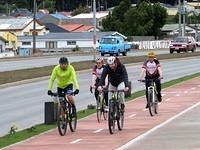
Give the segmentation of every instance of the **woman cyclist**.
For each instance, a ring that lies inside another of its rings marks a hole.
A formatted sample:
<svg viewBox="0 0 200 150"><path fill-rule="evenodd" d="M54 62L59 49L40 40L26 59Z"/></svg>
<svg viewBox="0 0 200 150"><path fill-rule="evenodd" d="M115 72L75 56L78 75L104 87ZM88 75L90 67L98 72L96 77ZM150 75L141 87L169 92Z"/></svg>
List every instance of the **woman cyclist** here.
<svg viewBox="0 0 200 150"><path fill-rule="evenodd" d="M98 57L96 60L96 63L93 68L92 73L92 83L91 87L95 89L94 96L95 94L95 99L98 100L99 91L97 89L99 85L99 81L100 81L103 70L105 66L104 61L102 57ZM104 92L104 97L106 106L105 110L107 111L108 109L108 92ZM105 85L102 87L107 88L108 82L108 76L103 84Z"/></svg>

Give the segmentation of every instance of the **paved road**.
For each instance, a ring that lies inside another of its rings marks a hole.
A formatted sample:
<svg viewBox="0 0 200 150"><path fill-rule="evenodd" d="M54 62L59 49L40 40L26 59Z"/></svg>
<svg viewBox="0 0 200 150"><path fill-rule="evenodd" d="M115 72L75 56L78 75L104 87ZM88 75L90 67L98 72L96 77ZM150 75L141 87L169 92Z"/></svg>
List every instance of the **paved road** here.
<svg viewBox="0 0 200 150"><path fill-rule="evenodd" d="M199 123L200 103L199 99L200 95L200 77L192 80L177 85L163 90L163 102L159 106L159 114L153 117L150 117L149 112L145 109L144 111L144 97L139 98L126 104L124 129L121 131L117 131L112 135L110 135L108 130L107 121L97 122L96 114L79 121L77 131L78 132L72 133L68 130L66 136L61 137L58 133L57 128L49 132L33 138L29 140L8 148L8 150L33 150L37 149L48 150L63 150L67 148L71 150L115 150L113 149L122 150L173 150L171 149L180 150L189 150L200 149L199 137L200 139L199 130Z"/></svg>
<svg viewBox="0 0 200 150"><path fill-rule="evenodd" d="M58 61L61 55L54 55L52 56L35 57L25 58L11 59L7 59L1 60L0 58L0 72L7 71L24 69L38 67L53 65L57 64ZM75 56L67 54L64 56L67 56L69 60L69 62L75 62L89 60L93 60L93 56L92 53L88 53L90 54L81 55L77 55ZM135 50L137 51L132 51L127 54L130 56L137 56L146 55L147 52L144 50ZM156 50L157 55L158 54L162 54L169 53L168 50L164 49L166 50Z"/></svg>
<svg viewBox="0 0 200 150"><path fill-rule="evenodd" d="M9 129L12 125L12 124L16 124L20 129L26 128L36 124L44 122L44 102L51 101L51 98L46 95L47 91L47 79L40 80L42 81L38 81L26 84L17 84L14 86L9 87L0 89L0 93L1 97L0 102L1 103L0 108L0 115L1 113L0 122L0 136L8 133ZM164 77L163 83L164 82L186 75L194 73L199 72L200 65L200 61L199 57L195 58L190 58L184 59L174 60L160 61L163 67ZM75 97L77 106L79 110L86 108L88 104L96 104L93 95L89 91L90 78L91 74L91 70L87 71L82 71L78 73L78 77L80 84L80 94ZM129 74L129 78L132 82L133 92L140 90L144 88L143 84L137 82L140 73L141 63L137 64L134 64L127 66L128 74Z"/></svg>

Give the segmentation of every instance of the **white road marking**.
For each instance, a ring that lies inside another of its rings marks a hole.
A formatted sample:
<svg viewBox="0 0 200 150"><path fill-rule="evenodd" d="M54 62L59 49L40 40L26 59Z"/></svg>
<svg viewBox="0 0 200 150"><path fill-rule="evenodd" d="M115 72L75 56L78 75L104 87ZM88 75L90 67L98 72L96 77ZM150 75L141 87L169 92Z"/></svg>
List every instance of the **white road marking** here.
<svg viewBox="0 0 200 150"><path fill-rule="evenodd" d="M191 87L191 90L195 90L196 88L197 87L193 87L192 89Z"/></svg>
<svg viewBox="0 0 200 150"><path fill-rule="evenodd" d="M104 129L99 129L95 131L92 133L97 133L102 131Z"/></svg>
<svg viewBox="0 0 200 150"><path fill-rule="evenodd" d="M180 116L185 113L198 106L199 104L200 106L200 102L197 103L181 112L178 114L174 116L162 123L149 130L143 134L142 134L139 136L130 141L124 145L123 145L120 147L115 150L124 150L129 148L133 144L137 141L141 140L142 139L149 134L162 127L163 126L164 126Z"/></svg>
<svg viewBox="0 0 200 150"><path fill-rule="evenodd" d="M128 118L131 118L137 115L135 114L131 114L133 115L128 116Z"/></svg>
<svg viewBox="0 0 200 150"><path fill-rule="evenodd" d="M145 108L144 107L143 111L147 111L149 109Z"/></svg>
<svg viewBox="0 0 200 150"><path fill-rule="evenodd" d="M75 140L69 143L73 144L77 143L83 139L78 139L76 140Z"/></svg>
<svg viewBox="0 0 200 150"><path fill-rule="evenodd" d="M178 97L181 95L179 94L174 95Z"/></svg>
<svg viewBox="0 0 200 150"><path fill-rule="evenodd" d="M170 101L171 99L172 98L168 98L164 101Z"/></svg>
<svg viewBox="0 0 200 150"><path fill-rule="evenodd" d="M184 93L188 93L188 91L184 91Z"/></svg>
<svg viewBox="0 0 200 150"><path fill-rule="evenodd" d="M162 94L162 96L165 96L167 94Z"/></svg>

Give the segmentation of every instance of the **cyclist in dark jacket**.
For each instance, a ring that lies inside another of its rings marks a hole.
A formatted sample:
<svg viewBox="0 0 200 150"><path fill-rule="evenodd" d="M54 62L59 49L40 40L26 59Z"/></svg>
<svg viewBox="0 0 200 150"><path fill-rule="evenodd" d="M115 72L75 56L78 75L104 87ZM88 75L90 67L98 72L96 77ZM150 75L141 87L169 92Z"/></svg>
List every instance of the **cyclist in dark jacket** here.
<svg viewBox="0 0 200 150"><path fill-rule="evenodd" d="M158 101L160 102L162 101L161 88L161 84L160 79L164 78L163 77L160 63L156 58L156 56L154 52L149 52L148 54L148 58L144 63L142 67L142 71L140 77L141 81L145 75L145 79L155 79L156 88L158 93ZM147 91L147 90L150 85L150 81L146 81L145 86L146 84L146 99L148 94ZM148 105L146 105L146 108L148 108Z"/></svg>
<svg viewBox="0 0 200 150"><path fill-rule="evenodd" d="M120 62L119 58L112 56L107 59L107 63L103 70L101 78L99 84L98 90L102 90L102 86L104 82L107 75L108 75L109 79L109 90L121 90L128 91L128 76L127 71L124 65ZM121 102L121 107L124 112L124 110L125 104L124 106L125 101L124 96L124 92L119 92L119 98ZM109 95L109 99L111 97L110 93Z"/></svg>

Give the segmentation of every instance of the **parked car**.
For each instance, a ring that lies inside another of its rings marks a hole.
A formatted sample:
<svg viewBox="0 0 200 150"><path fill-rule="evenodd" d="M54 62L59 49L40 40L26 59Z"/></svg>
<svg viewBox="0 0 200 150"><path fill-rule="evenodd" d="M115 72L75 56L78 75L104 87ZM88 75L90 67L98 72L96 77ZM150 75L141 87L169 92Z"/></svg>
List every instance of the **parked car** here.
<svg viewBox="0 0 200 150"><path fill-rule="evenodd" d="M185 52L191 51L193 52L195 51L197 46L196 42L194 38L189 36L186 36L182 37L177 37L172 41L171 42L169 50L171 54L172 53L175 51L178 53L182 52L180 51Z"/></svg>

